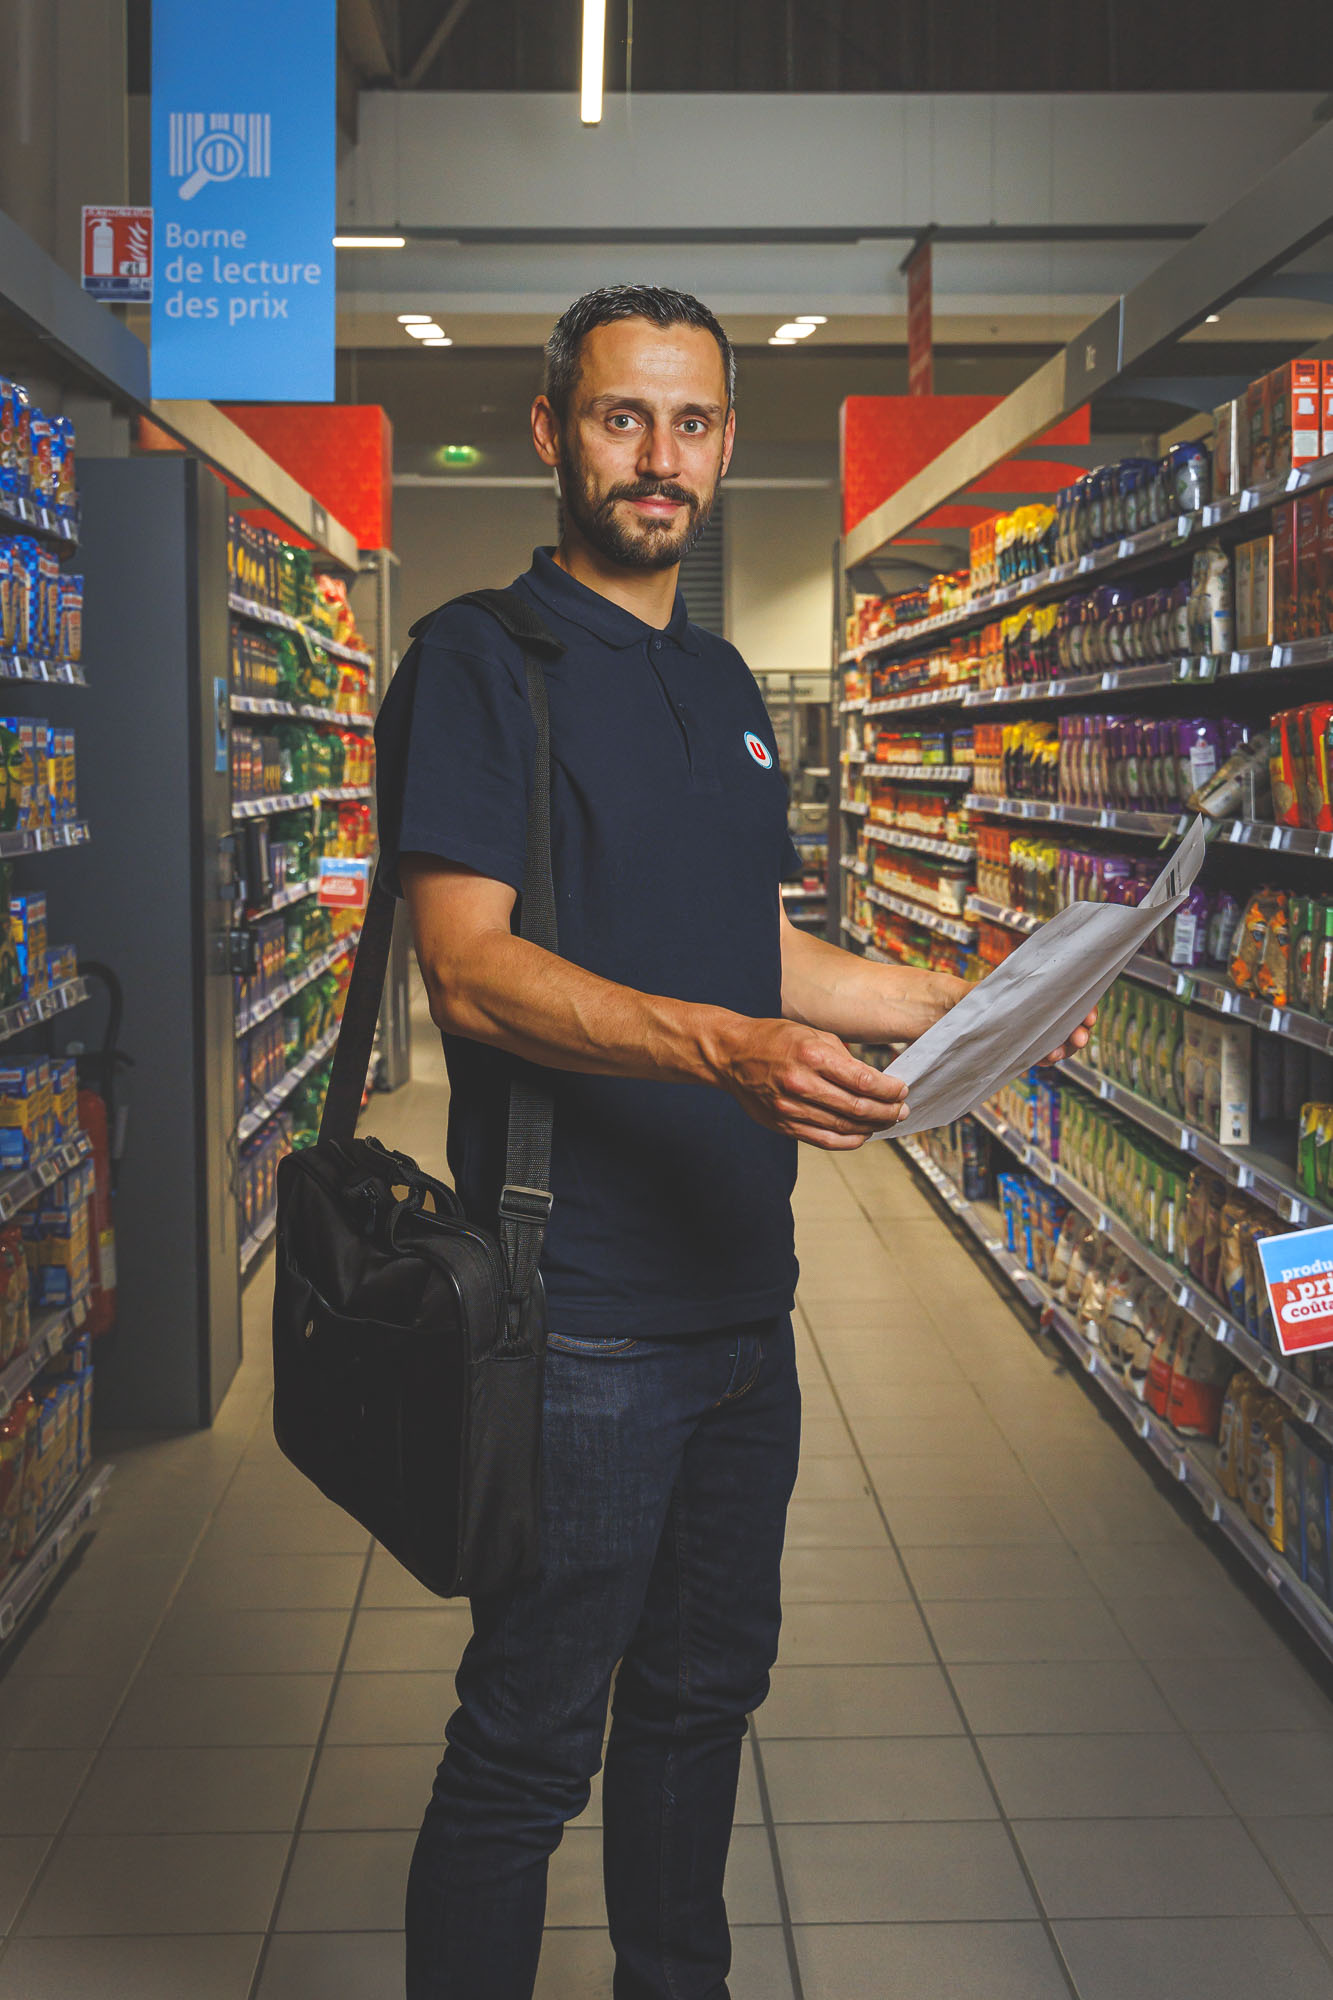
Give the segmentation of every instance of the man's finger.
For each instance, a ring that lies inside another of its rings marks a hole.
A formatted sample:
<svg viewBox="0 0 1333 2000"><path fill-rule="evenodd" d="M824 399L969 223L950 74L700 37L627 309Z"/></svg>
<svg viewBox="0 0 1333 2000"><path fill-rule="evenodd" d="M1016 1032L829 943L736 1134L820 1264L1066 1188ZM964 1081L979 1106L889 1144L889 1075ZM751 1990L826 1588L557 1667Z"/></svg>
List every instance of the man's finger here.
<svg viewBox="0 0 1333 2000"><path fill-rule="evenodd" d="M819 1044L819 1053L814 1059L814 1067L853 1096L872 1098L886 1103L901 1100L907 1093L907 1082L854 1057L838 1042L832 1040Z"/></svg>

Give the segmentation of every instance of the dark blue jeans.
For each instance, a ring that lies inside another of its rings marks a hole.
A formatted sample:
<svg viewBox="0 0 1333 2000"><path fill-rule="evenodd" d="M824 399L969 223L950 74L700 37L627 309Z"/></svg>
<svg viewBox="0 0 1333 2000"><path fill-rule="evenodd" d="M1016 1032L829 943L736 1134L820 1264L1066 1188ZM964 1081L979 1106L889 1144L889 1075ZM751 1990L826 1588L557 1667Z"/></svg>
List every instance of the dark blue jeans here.
<svg viewBox="0 0 1333 2000"><path fill-rule="evenodd" d="M617 2000L726 2000L731 1947L722 1890L747 1716L765 1699L780 1626L780 1565L787 1507L798 1462L800 1407L790 1321L785 1318L673 1341L552 1339L546 1375L541 1576L532 1586L472 1603L475 1631L457 1675L458 1704L412 1863L407 1896L407 2000L531 2000L541 1946L548 1858L586 1802L601 1758L612 1676L616 1685L604 1775L604 1872Z"/></svg>

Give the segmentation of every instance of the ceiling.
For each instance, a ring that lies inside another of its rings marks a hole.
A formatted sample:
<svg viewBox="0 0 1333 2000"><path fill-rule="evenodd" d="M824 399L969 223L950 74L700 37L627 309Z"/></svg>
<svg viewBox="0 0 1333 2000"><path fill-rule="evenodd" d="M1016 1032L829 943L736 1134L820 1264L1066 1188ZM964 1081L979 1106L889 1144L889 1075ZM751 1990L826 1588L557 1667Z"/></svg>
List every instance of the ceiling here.
<svg viewBox="0 0 1333 2000"><path fill-rule="evenodd" d="M798 0L608 0L607 82L613 90L807 92L1284 90L1333 87L1333 58L1326 0L1269 0L1260 11L1248 0L1050 0ZM465 90L575 90L582 0L339 0L340 36L353 119L356 86Z"/></svg>

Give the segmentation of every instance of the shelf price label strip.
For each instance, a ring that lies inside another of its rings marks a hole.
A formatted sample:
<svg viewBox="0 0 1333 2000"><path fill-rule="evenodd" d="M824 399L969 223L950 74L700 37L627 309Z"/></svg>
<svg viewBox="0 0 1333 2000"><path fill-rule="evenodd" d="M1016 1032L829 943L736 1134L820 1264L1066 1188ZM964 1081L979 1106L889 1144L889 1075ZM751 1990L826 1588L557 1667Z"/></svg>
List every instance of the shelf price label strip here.
<svg viewBox="0 0 1333 2000"><path fill-rule="evenodd" d="M1192 1441L1181 1438L1127 1388L1037 1277L1019 1265L1022 1296L1041 1307L1042 1324L1059 1337L1105 1397L1203 1511L1246 1558L1329 1658L1333 1657L1333 1615L1283 1561L1266 1538L1223 1491ZM963 1197L915 1139L904 1139L898 1143L1007 1276L1018 1260L992 1236L985 1219Z"/></svg>
<svg viewBox="0 0 1333 2000"><path fill-rule="evenodd" d="M0 1222L7 1223L42 1192L54 1184L92 1154L91 1142L85 1133L79 1132L75 1137L28 1167L0 1175Z"/></svg>
<svg viewBox="0 0 1333 2000"><path fill-rule="evenodd" d="M976 848L958 843L904 831L876 822L867 825L866 838L888 845L921 852L941 858L967 863L976 859Z"/></svg>
<svg viewBox="0 0 1333 2000"><path fill-rule="evenodd" d="M311 1049L304 1054L254 1106L240 1118L237 1128L237 1136L243 1142L257 1132L333 1048L337 1040L338 1028L336 1023Z"/></svg>
<svg viewBox="0 0 1333 2000"><path fill-rule="evenodd" d="M8 858L63 849L87 844L90 837L87 822L71 821L58 826L27 830L0 831L0 858Z"/></svg>
<svg viewBox="0 0 1333 2000"><path fill-rule="evenodd" d="M8 1640L50 1585L79 1544L82 1531L99 1508L114 1470L109 1465L92 1469L75 1488L64 1509L38 1539L30 1557L6 1578L0 1589L0 1642Z"/></svg>
<svg viewBox="0 0 1333 2000"><path fill-rule="evenodd" d="M360 936L359 929L339 938L299 974L281 982L273 992L256 1002L250 1010L238 1012L234 1034L239 1039L281 1007L298 992L355 948Z"/></svg>
<svg viewBox="0 0 1333 2000"><path fill-rule="evenodd" d="M317 628L306 625L288 614L231 592L227 601L232 612L257 622L294 632L309 645L323 652L355 664L368 667L373 666L373 656L368 652L349 647L323 635Z"/></svg>
<svg viewBox="0 0 1333 2000"><path fill-rule="evenodd" d="M67 1011L86 1000L88 992L85 980L79 977L50 988L43 994L31 1000L22 1001L0 1010L0 1041L10 1038L45 1020Z"/></svg>
<svg viewBox="0 0 1333 2000"><path fill-rule="evenodd" d="M85 1296L69 1307L43 1315L34 1320L27 1348L0 1372L0 1420L7 1416L15 1401L41 1369L67 1345L87 1318L88 1300Z"/></svg>
<svg viewBox="0 0 1333 2000"><path fill-rule="evenodd" d="M975 926L937 914L926 905L916 903L887 891L873 883L867 883L866 893L871 900L926 928L934 930L954 941L969 945L976 943Z"/></svg>
<svg viewBox="0 0 1333 2000"><path fill-rule="evenodd" d="M243 819L305 809L326 802L340 802L370 799L373 795L373 786L343 786L291 794L275 794L252 798L233 799L231 810L233 818Z"/></svg>
<svg viewBox="0 0 1333 2000"><path fill-rule="evenodd" d="M230 697L230 708L236 713L265 716L296 718L353 730L368 731L374 728L374 717L366 712L344 713L311 704L295 704L276 697L252 696L233 692Z"/></svg>

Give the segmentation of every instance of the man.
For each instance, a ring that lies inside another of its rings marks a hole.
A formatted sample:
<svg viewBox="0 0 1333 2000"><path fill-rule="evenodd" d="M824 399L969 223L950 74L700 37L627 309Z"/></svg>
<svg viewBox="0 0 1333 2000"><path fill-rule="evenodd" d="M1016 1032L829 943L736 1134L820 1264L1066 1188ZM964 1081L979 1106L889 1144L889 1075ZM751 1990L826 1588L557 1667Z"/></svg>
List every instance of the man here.
<svg viewBox="0 0 1333 2000"><path fill-rule="evenodd" d="M547 1066L554 1098L553 1207L542 1263L550 1325L545 1404L541 1575L533 1585L477 1602L447 1746L412 1864L407 1908L408 2000L530 2000L540 1951L548 1856L588 1799L616 1680L602 1796L606 1893L618 2000L725 2000L730 1952L722 1885L747 1716L763 1701L777 1645L784 1516L798 1465L799 1405L790 1320L796 1276L790 1206L798 1139L831 1151L858 1147L903 1115L904 1087L851 1055L844 1042L915 1038L964 992L959 979L859 960L788 924L778 881L797 869L771 728L754 682L734 648L691 625L676 586L679 562L706 522L733 452L734 356L720 324L696 299L656 288L618 287L577 300L554 328L531 426L538 457L559 474L566 524L559 549L538 551L518 586L566 650L548 666L558 958L513 934L535 740L518 647L480 607L446 608L424 633L411 720L401 791L381 814L388 863L395 857L452 1082L449 1159L470 1214L493 1215L500 1185L510 1059Z"/></svg>

